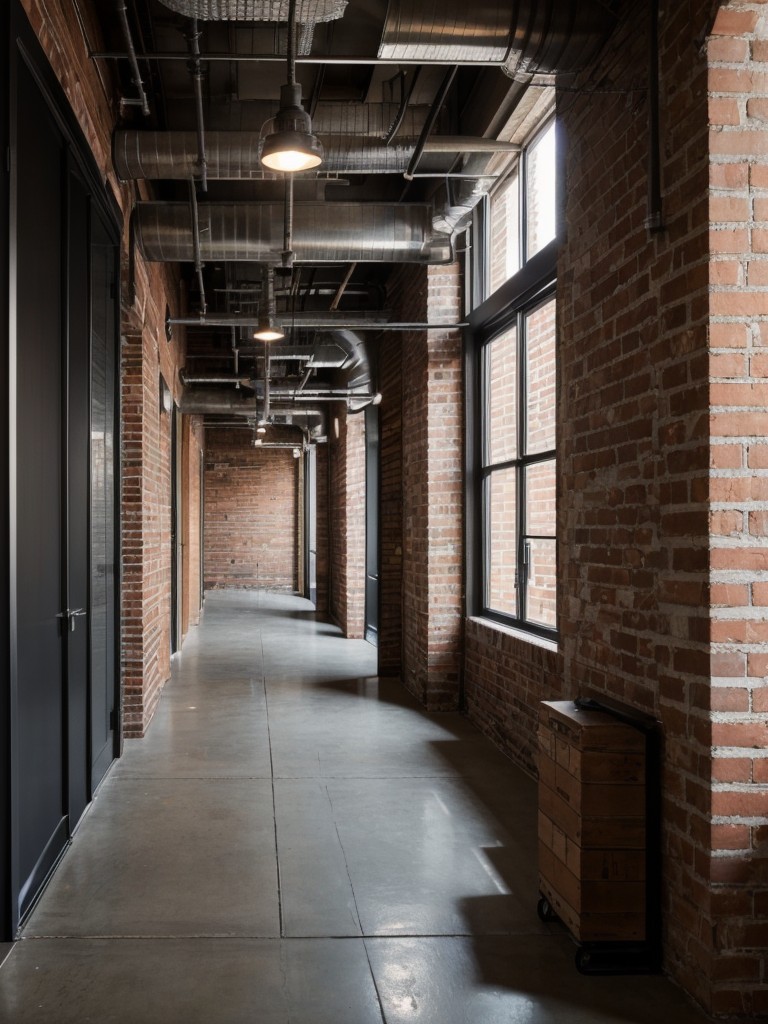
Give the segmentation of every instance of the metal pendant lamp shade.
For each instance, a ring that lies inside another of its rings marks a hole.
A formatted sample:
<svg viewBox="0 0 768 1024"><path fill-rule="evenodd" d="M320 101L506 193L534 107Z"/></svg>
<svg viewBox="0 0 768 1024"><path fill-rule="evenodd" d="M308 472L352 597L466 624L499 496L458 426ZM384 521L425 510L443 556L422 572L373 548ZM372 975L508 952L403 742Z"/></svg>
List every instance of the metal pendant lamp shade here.
<svg viewBox="0 0 768 1024"><path fill-rule="evenodd" d="M283 339L285 335L279 324L273 315L267 314L260 317L257 329L253 333L254 339L269 343Z"/></svg>
<svg viewBox="0 0 768 1024"><path fill-rule="evenodd" d="M311 118L303 108L301 101L301 86L293 81L281 86L281 96L280 107L274 119L274 131L265 138L260 158L263 165L273 171L292 173L310 170L320 165L323 159L323 146L312 131Z"/></svg>

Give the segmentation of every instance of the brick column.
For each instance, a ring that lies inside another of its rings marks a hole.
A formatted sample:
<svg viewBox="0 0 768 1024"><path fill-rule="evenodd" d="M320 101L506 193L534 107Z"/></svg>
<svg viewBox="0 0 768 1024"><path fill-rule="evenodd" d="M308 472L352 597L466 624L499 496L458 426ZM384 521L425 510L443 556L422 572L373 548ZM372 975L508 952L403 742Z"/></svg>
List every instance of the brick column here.
<svg viewBox="0 0 768 1024"><path fill-rule="evenodd" d="M721 5L707 49L710 135L710 326L711 474L710 478L711 668L712 683L709 695L713 750L709 839L713 927L712 1008L719 1013L768 1018L768 975L765 967L768 944L768 652L768 380L768 165L768 100L764 83L768 67L768 15L755 3L733 2Z"/></svg>
<svg viewBox="0 0 768 1024"><path fill-rule="evenodd" d="M403 602L403 679L407 687L431 710L452 709L458 707L461 641L463 542L463 437L461 339L457 332L429 330L404 336L402 348L402 476L403 510L402 588ZM439 323L459 319L461 304L461 276L457 265L398 272L393 292L402 294L402 318Z"/></svg>
<svg viewBox="0 0 768 1024"><path fill-rule="evenodd" d="M342 407L331 415L329 499L330 503L330 561L331 567L330 612L348 638L362 638L364 634L365 596L365 423L363 414L350 414ZM338 423L338 437L334 436L334 423Z"/></svg>

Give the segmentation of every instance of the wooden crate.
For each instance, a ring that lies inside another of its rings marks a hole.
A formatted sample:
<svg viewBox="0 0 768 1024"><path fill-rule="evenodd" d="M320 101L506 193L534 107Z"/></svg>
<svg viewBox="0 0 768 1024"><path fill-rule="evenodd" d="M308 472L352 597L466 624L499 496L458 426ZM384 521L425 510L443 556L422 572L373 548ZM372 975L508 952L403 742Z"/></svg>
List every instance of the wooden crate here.
<svg viewBox="0 0 768 1024"><path fill-rule="evenodd" d="M645 733L603 712L578 710L572 702L543 702L540 707L539 750L539 868L541 893L580 942L641 941L645 938L645 844L646 840Z"/></svg>

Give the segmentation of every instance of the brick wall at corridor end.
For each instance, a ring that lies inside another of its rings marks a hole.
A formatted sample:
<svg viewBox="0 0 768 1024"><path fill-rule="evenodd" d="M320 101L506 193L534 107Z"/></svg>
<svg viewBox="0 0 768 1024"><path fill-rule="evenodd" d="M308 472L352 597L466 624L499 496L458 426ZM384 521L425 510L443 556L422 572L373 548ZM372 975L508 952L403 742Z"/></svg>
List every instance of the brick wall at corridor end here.
<svg viewBox="0 0 768 1024"><path fill-rule="evenodd" d="M204 535L205 548L204 577L206 589L263 587L292 591L297 588L298 572L297 518L298 512L297 472L301 460L294 458L291 448L257 448L253 446L251 432L243 429L207 429L206 434L204 501L205 508Z"/></svg>

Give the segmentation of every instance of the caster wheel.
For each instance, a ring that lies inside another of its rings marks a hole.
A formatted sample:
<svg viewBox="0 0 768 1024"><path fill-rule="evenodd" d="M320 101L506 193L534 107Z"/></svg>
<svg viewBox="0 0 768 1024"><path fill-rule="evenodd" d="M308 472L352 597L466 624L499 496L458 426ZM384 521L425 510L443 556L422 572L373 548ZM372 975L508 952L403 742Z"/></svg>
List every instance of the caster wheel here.
<svg viewBox="0 0 768 1024"><path fill-rule="evenodd" d="M547 898L542 895L537 902L537 912L538 916L542 922L552 922L558 918Z"/></svg>

